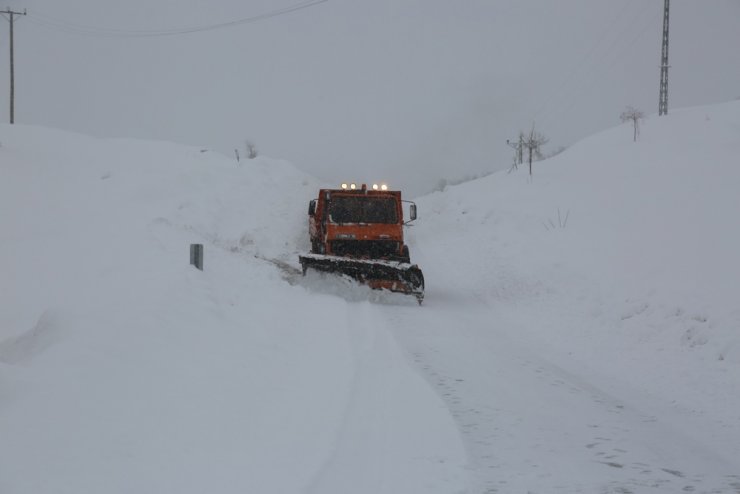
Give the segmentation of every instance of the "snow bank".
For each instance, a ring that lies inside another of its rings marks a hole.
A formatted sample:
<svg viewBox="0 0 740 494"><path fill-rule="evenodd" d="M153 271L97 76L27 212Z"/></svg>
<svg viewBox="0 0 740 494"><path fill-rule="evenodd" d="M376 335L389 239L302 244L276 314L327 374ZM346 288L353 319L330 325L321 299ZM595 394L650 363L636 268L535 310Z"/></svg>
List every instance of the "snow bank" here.
<svg viewBox="0 0 740 494"><path fill-rule="evenodd" d="M737 227L740 208L740 168L736 164L740 141L740 101L715 106L675 110L665 117L652 116L644 122L637 142L632 142L632 129L626 124L593 136L550 160L535 163L531 180L524 165L518 171L500 173L418 199L421 218L414 233L416 260L422 265L427 282L428 304L485 304L501 317L500 323L548 354L558 354L563 362L578 360L591 369L641 387L685 408L697 408L726 424L738 420L740 381L740 284L740 231Z"/></svg>
<svg viewBox="0 0 740 494"><path fill-rule="evenodd" d="M2 299L0 318L0 489L3 493L158 492L342 492L374 492L406 490L456 491L464 481L459 472L464 460L457 433L441 402L400 356L387 328L356 323L356 308L340 298L312 293L295 284L294 258L307 246L306 206L320 185L288 163L264 158L237 163L206 150L165 143L96 139L39 128L3 125L0 152L0 264ZM205 269L202 273L188 265L189 243L205 244ZM365 468L372 458L379 458L374 469ZM369 472L354 479L352 473Z"/></svg>
<svg viewBox="0 0 740 494"><path fill-rule="evenodd" d="M598 134L548 161L535 163L533 179L524 170L497 174L418 199L420 218L408 232L412 258L424 271L427 290L423 308L325 275L299 276L296 255L307 249L306 205L321 185L288 163L264 158L238 163L209 151L165 143L96 139L39 128L0 126L0 175L0 489L2 493L175 491L182 492L469 492L509 486L515 491L565 492L628 489L659 483L669 493L682 482L681 471L694 472L699 488L733 485L740 432L740 309L737 214L740 209L740 169L734 163L740 144L740 101L648 118L636 144L627 125ZM205 244L205 270L201 273L188 265L188 244ZM590 442L597 433L588 419L607 427L611 438ZM702 445L702 459L679 452L687 445ZM623 455L624 463L593 456L597 453ZM547 410L534 409L551 396Z"/></svg>

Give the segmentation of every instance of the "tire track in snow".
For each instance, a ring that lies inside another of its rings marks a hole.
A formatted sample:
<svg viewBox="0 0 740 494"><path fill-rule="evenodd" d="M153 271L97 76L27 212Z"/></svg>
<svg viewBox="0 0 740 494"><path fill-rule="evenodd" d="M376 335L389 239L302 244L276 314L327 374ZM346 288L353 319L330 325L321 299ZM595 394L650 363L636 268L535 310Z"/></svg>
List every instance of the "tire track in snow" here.
<svg viewBox="0 0 740 494"><path fill-rule="evenodd" d="M446 493L465 492L464 478L461 474L463 459L463 450L456 430L446 414L446 410L423 380L419 378L410 366L382 318L378 319L376 311L369 303L347 303L346 326L351 335L355 364L352 390L342 422L338 432L333 453L319 470L307 489L309 493L341 492L364 493L433 492Z"/></svg>
<svg viewBox="0 0 740 494"><path fill-rule="evenodd" d="M350 339L352 344L354 367L350 385L351 393L348 399L342 421L338 429L332 454L325 461L308 487L307 493L339 492L343 490L352 490L351 478L359 472L349 472L357 464L347 460L357 452L353 450L361 442L361 432L358 428L359 413L361 415L362 395L368 391L368 358L365 354L377 344L373 339L377 339L364 322L365 317L354 323L351 308L348 303L347 310L344 316L346 327L351 334ZM371 479L378 479L378 473L377 465L370 464L361 474L369 474ZM359 476L354 481L361 485L368 481Z"/></svg>
<svg viewBox="0 0 740 494"><path fill-rule="evenodd" d="M422 374L446 403L464 439L475 493L514 492L640 492L648 488L653 492L737 492L737 465L713 451L711 445L702 444L683 432L689 425L663 420L632 405L640 402L638 395L627 395L628 402L622 401L593 381L594 377L559 367L508 337L498 329L508 322L486 309L467 306L463 312L426 306L423 312L394 307L377 308L396 329L395 333Z"/></svg>

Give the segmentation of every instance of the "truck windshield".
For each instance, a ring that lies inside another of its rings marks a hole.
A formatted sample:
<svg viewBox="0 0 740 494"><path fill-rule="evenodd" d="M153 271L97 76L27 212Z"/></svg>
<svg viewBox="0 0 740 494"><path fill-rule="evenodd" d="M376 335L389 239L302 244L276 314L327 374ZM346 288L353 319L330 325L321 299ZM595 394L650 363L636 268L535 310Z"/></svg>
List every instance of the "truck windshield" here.
<svg viewBox="0 0 740 494"><path fill-rule="evenodd" d="M369 197L333 196L329 206L329 212L330 218L333 223L379 223L394 224L398 222L396 206L396 202L393 198L383 197Z"/></svg>

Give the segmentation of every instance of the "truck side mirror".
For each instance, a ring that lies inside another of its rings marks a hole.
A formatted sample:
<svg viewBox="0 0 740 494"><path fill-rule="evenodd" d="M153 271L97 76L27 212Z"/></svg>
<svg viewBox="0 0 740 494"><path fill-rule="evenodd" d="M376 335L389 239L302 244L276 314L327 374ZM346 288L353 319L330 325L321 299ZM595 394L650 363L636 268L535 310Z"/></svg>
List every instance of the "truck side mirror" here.
<svg viewBox="0 0 740 494"><path fill-rule="evenodd" d="M417 211L416 204L412 203L410 206L410 221L416 220L417 218Z"/></svg>
<svg viewBox="0 0 740 494"><path fill-rule="evenodd" d="M309 216L314 216L316 209L316 201L315 199L310 201L308 211Z"/></svg>

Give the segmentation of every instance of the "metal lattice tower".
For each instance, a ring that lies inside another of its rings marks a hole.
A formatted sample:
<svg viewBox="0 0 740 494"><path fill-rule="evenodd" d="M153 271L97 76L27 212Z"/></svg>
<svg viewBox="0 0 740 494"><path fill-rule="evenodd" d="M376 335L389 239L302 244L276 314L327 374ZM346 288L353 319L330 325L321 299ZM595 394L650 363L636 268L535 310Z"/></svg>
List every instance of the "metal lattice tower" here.
<svg viewBox="0 0 740 494"><path fill-rule="evenodd" d="M666 115L668 112L668 71L669 67L668 62L669 34L669 14L670 0L665 0L663 24L662 49L661 56L661 69L660 84L659 107L659 115Z"/></svg>

